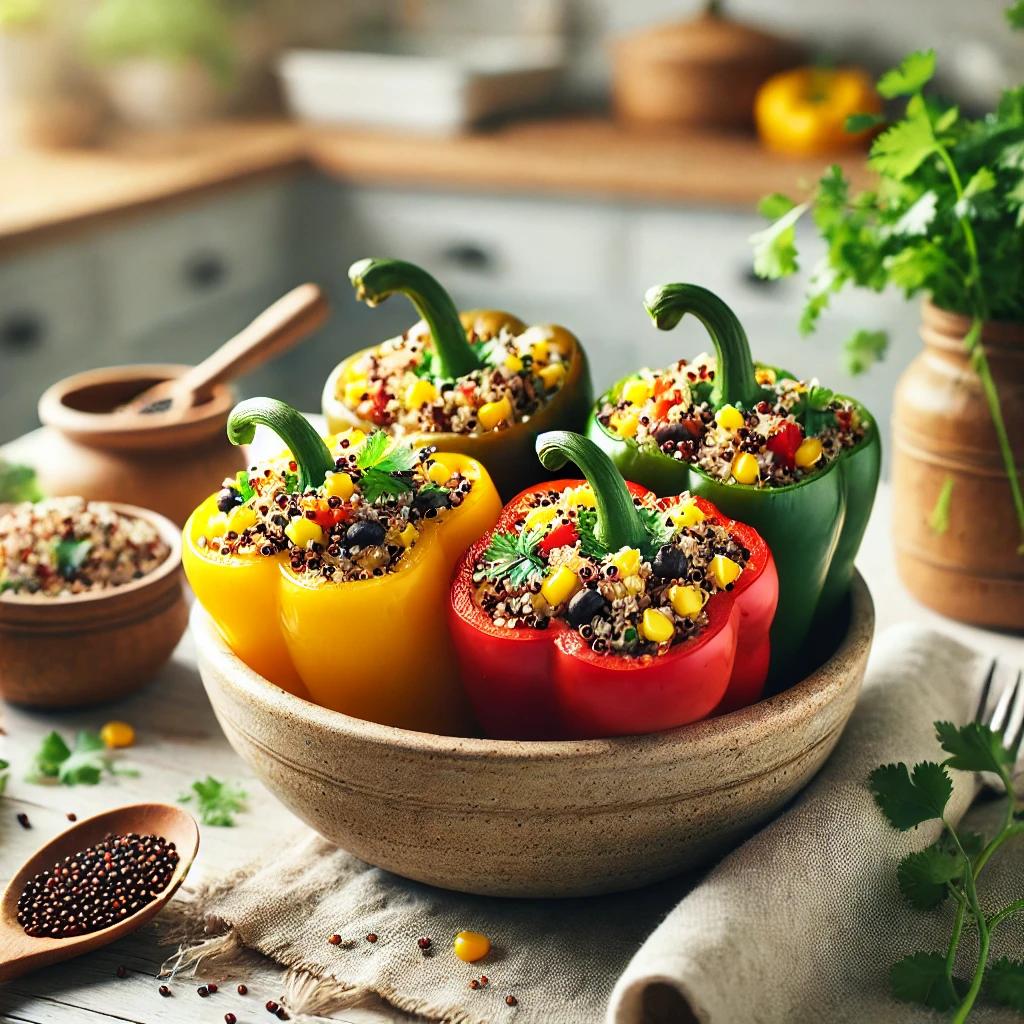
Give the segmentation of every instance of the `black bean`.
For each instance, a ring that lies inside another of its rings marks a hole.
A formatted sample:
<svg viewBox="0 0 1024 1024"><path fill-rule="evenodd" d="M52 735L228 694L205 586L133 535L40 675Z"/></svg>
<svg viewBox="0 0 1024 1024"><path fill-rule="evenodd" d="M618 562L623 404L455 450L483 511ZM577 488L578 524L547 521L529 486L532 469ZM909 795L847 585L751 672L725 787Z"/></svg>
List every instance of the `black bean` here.
<svg viewBox="0 0 1024 1024"><path fill-rule="evenodd" d="M652 562L652 571L655 576L661 579L678 579L683 577L688 569L688 561L686 555L676 546L672 544L666 544L660 548Z"/></svg>
<svg viewBox="0 0 1024 1024"><path fill-rule="evenodd" d="M219 511L226 513L238 505L242 504L242 498L239 492L232 488L227 487L218 492L216 503Z"/></svg>
<svg viewBox="0 0 1024 1024"><path fill-rule="evenodd" d="M420 491L414 499L414 506L425 515L429 512L449 508L451 504L450 496L447 490L430 488Z"/></svg>
<svg viewBox="0 0 1024 1024"><path fill-rule="evenodd" d="M588 623L597 615L606 608L606 601L598 590L584 589L576 593L569 603L567 611L567 619L574 628L578 628Z"/></svg>
<svg viewBox="0 0 1024 1024"><path fill-rule="evenodd" d="M362 548L382 544L386 535L385 528L378 522L371 520L361 520L348 527L345 536L346 546L350 548Z"/></svg>

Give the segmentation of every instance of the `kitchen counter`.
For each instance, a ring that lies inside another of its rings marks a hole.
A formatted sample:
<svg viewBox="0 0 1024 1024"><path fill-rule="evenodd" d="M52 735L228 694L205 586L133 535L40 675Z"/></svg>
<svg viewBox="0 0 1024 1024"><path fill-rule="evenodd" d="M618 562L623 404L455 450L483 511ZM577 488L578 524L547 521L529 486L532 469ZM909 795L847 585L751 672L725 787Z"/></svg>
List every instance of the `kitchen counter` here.
<svg viewBox="0 0 1024 1024"><path fill-rule="evenodd" d="M752 206L767 192L793 190L817 177L829 159L787 160L764 151L752 136L629 132L604 117L564 118L517 122L463 136L441 138L300 125L283 120L218 122L171 134L118 133L101 148L23 152L0 160L0 256L27 241L47 238L78 226L258 177L312 168L339 180L477 191L611 196L637 200ZM860 182L867 178L860 153L841 158L845 170Z"/></svg>

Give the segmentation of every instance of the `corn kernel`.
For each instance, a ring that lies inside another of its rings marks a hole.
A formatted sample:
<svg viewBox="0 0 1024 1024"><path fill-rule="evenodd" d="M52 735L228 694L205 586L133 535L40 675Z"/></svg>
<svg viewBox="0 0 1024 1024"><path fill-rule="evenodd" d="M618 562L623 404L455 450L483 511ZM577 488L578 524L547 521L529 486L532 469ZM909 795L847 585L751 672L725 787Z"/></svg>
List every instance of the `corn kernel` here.
<svg viewBox="0 0 1024 1024"><path fill-rule="evenodd" d="M756 458L748 452L740 452L733 460L731 471L733 477L739 484L753 484L759 479L759 468Z"/></svg>
<svg viewBox="0 0 1024 1024"><path fill-rule="evenodd" d="M674 585L669 590L668 594L669 600L675 612L683 618L694 618L701 613L703 605L703 592L699 587L691 585Z"/></svg>
<svg viewBox="0 0 1024 1024"><path fill-rule="evenodd" d="M481 933L470 931L461 931L455 937L453 946L455 955L464 962L472 963L480 960L487 956L491 948L490 939Z"/></svg>
<svg viewBox="0 0 1024 1024"><path fill-rule="evenodd" d="M503 422L511 420L513 413L511 403L507 397L503 397L497 401L483 404L478 411L478 421L482 430L486 431L494 428Z"/></svg>
<svg viewBox="0 0 1024 1024"><path fill-rule="evenodd" d="M652 391L651 385L647 381L640 379L636 379L625 382L621 392L620 398L629 404L638 405L642 405L651 397Z"/></svg>
<svg viewBox="0 0 1024 1024"><path fill-rule="evenodd" d="M256 511L250 507L245 505L241 505L233 508L228 514L227 519L228 529L240 534L245 530L254 526L258 519Z"/></svg>
<svg viewBox="0 0 1024 1024"><path fill-rule="evenodd" d="M504 361L504 367L515 374L523 370L523 360L517 355L513 354L509 354Z"/></svg>
<svg viewBox="0 0 1024 1024"><path fill-rule="evenodd" d="M532 343L528 349L535 365L539 365L546 364L550 357L550 344L547 338L543 338Z"/></svg>
<svg viewBox="0 0 1024 1024"><path fill-rule="evenodd" d="M730 431L734 431L738 430L745 425L745 419L742 413L735 407L727 404L721 407L717 412L715 418L718 425Z"/></svg>
<svg viewBox="0 0 1024 1024"><path fill-rule="evenodd" d="M409 410L417 410L425 404L430 404L437 398L438 392L436 386L429 380L421 379L410 384L405 393L404 398L405 407Z"/></svg>
<svg viewBox="0 0 1024 1024"><path fill-rule="evenodd" d="M552 363L543 367L539 370L538 374L544 385L547 390L552 390L560 386L566 374L565 363Z"/></svg>
<svg viewBox="0 0 1024 1024"><path fill-rule="evenodd" d="M596 498L592 489L589 484L583 484L568 491L568 503L570 507L577 507L596 508Z"/></svg>
<svg viewBox="0 0 1024 1024"><path fill-rule="evenodd" d="M369 384L367 378L361 378L347 383L344 388L344 400L345 404L353 407L359 405L368 392Z"/></svg>
<svg viewBox="0 0 1024 1024"><path fill-rule="evenodd" d="M121 748L133 746L135 739L135 729L128 723L116 720L105 723L100 730L100 737L105 746L109 748Z"/></svg>
<svg viewBox="0 0 1024 1024"><path fill-rule="evenodd" d="M708 570L711 577L718 587L722 588L736 580L742 571L740 565L725 555L715 555L712 559Z"/></svg>
<svg viewBox="0 0 1024 1024"><path fill-rule="evenodd" d="M212 515L207 522L206 531L207 538L222 537L229 531L228 519L225 513L218 512Z"/></svg>
<svg viewBox="0 0 1024 1024"><path fill-rule="evenodd" d="M398 535L398 540L403 548L408 548L412 546L418 538L419 532L413 524L409 523L405 527Z"/></svg>
<svg viewBox="0 0 1024 1024"><path fill-rule="evenodd" d="M777 375L774 369L767 367L759 367L755 369L755 378L756 382L762 385L774 385L777 380Z"/></svg>
<svg viewBox="0 0 1024 1024"><path fill-rule="evenodd" d="M670 510L669 516L674 525L679 528L689 527L698 524L704 520L706 516L694 501L688 501Z"/></svg>
<svg viewBox="0 0 1024 1024"><path fill-rule="evenodd" d="M805 469L811 467L817 463L821 457L823 448L821 441L816 438L805 438L798 447L794 457L797 467Z"/></svg>
<svg viewBox="0 0 1024 1024"><path fill-rule="evenodd" d="M623 548L609 559L611 564L616 566L619 571L620 577L627 577L636 575L639 571L641 563L641 555L639 550L634 548Z"/></svg>
<svg viewBox="0 0 1024 1024"><path fill-rule="evenodd" d="M285 528L286 535L297 547L305 547L311 542L322 543L324 536L323 531L319 525L304 516L300 516L292 519Z"/></svg>
<svg viewBox="0 0 1024 1024"><path fill-rule="evenodd" d="M635 414L629 413L620 413L616 412L611 418L610 424L615 431L622 437L631 438L635 436L637 432L639 424L639 419Z"/></svg>
<svg viewBox="0 0 1024 1024"><path fill-rule="evenodd" d="M346 437L349 441L351 446L356 446L362 443L366 439L367 435L364 431L358 428L351 428L346 432L339 436L339 441L342 437Z"/></svg>
<svg viewBox="0 0 1024 1024"><path fill-rule="evenodd" d="M345 502L354 494L355 487L352 478L349 474L342 472L332 472L327 475L324 482L324 489L327 496L340 498Z"/></svg>
<svg viewBox="0 0 1024 1024"><path fill-rule="evenodd" d="M451 473L449 469L441 463L437 461L432 461L428 464L426 474L427 478L430 482L440 486L446 484L451 477Z"/></svg>
<svg viewBox="0 0 1024 1024"><path fill-rule="evenodd" d="M546 506L538 506L534 508L525 516L524 525L524 529L533 529L538 526L546 524L552 521L558 513L556 508L551 505Z"/></svg>
<svg viewBox="0 0 1024 1024"><path fill-rule="evenodd" d="M641 632L646 639L655 643L663 643L668 641L673 637L675 630L674 624L670 618L656 609L649 608L644 611L641 624Z"/></svg>
<svg viewBox="0 0 1024 1024"><path fill-rule="evenodd" d="M541 586L541 593L550 606L557 606L567 601L579 587L579 580L576 574L565 566L561 565L550 573Z"/></svg>

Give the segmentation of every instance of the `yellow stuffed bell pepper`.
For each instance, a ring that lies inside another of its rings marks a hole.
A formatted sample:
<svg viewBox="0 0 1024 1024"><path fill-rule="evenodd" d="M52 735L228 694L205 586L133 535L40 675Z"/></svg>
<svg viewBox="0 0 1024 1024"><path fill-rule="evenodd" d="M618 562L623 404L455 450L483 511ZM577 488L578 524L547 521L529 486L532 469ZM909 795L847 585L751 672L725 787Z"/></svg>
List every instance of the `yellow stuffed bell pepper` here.
<svg viewBox="0 0 1024 1024"><path fill-rule="evenodd" d="M228 421L228 435L236 445L251 441L257 424L269 425L289 449L279 460L243 474L196 509L184 528L183 564L191 586L233 651L257 672L291 692L329 708L374 722L434 733L465 734L471 721L455 668L445 612L450 576L461 553L495 523L502 504L485 468L467 456L403 447L384 435L351 431L325 442L299 413L279 401L257 398L237 405Z"/></svg>

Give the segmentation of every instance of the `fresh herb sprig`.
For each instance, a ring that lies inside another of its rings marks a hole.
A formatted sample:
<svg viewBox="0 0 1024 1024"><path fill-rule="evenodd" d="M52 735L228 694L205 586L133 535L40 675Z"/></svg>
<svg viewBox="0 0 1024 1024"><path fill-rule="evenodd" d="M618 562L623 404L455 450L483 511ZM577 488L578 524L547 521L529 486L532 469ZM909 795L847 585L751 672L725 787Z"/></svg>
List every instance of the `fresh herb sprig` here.
<svg viewBox="0 0 1024 1024"><path fill-rule="evenodd" d="M919 1003L939 1011L953 1011L953 1024L963 1024L982 992L991 1001L1024 1012L1024 962L1002 959L988 966L992 933L1009 918L1024 911L1024 897L998 910L986 912L978 893L979 876L992 857L1007 841L1024 835L1024 811L1019 810L1012 772L1017 752L1006 745L1002 734L976 722L960 727L947 722L935 722L936 737L948 756L943 762L920 762L910 771L905 763L883 765L871 773L868 786L890 826L904 832L928 821L941 820L944 834L933 845L903 857L896 870L900 892L915 909L932 910L951 898L957 906L949 942L945 951L920 951L904 957L891 968L890 978L893 994L901 1000ZM1006 805L1000 830L989 839L956 829L946 817L946 809L954 788L950 769L995 775L1006 789ZM960 978L954 971L966 921L972 921L977 932L978 954L972 975Z"/></svg>
<svg viewBox="0 0 1024 1024"><path fill-rule="evenodd" d="M0 795L4 794L9 778L9 762L3 759L0 759Z"/></svg>
<svg viewBox="0 0 1024 1024"><path fill-rule="evenodd" d="M67 580L74 579L86 560L93 546L92 541L85 539L77 539L73 538L64 538L56 542L55 551L58 571L63 578Z"/></svg>
<svg viewBox="0 0 1024 1024"><path fill-rule="evenodd" d="M27 778L30 782L42 782L52 779L63 785L97 785L105 774L117 776L137 776L137 771L118 764L98 733L82 729L77 734L71 747L58 732L52 731L44 737L34 756L31 768Z"/></svg>
<svg viewBox="0 0 1024 1024"><path fill-rule="evenodd" d="M419 462L418 454L408 447L395 442L383 431L375 431L359 447L356 457L356 465L362 472L360 487L365 500L371 504L385 495L396 497L413 490L412 479L407 476Z"/></svg>
<svg viewBox="0 0 1024 1024"><path fill-rule="evenodd" d="M246 808L247 793L236 784L220 780L208 775L205 779L194 781L189 790L178 798L178 802L184 804L195 802L202 824L223 827L232 827L235 823L234 815Z"/></svg>
<svg viewBox="0 0 1024 1024"><path fill-rule="evenodd" d="M938 307L967 315L972 321L963 342L982 387L1007 475L1021 536L1019 552L1024 554L1024 496L999 397L981 337L983 323L988 320L1024 320L1024 123L1024 85L1005 91L995 111L975 120L963 116L957 107L923 92L935 74L936 54L931 50L912 53L878 81L878 90L887 100L906 98L903 116L888 126L873 142L868 162L879 177L878 187L850 195L850 184L837 165L829 168L808 200L799 203L780 193L764 198L759 210L774 223L752 237L756 273L770 279L794 274L799 265L795 228L800 218L810 212L828 251L812 272L800 324L802 333L813 333L832 296L847 287L863 287L879 292L891 284L911 296L927 293ZM885 355L887 340L885 332L859 330L845 344L844 359L849 372L860 373ZM1024 6L1017 0L1006 13L1012 26L1024 28ZM848 127L862 130L865 121L858 117Z"/></svg>
<svg viewBox="0 0 1024 1024"><path fill-rule="evenodd" d="M541 525L518 533L503 531L495 532L482 558L485 565L483 572L486 577L493 580L507 580L513 587L518 587L543 574L545 567L544 559L537 553L539 544L545 533L545 527Z"/></svg>

